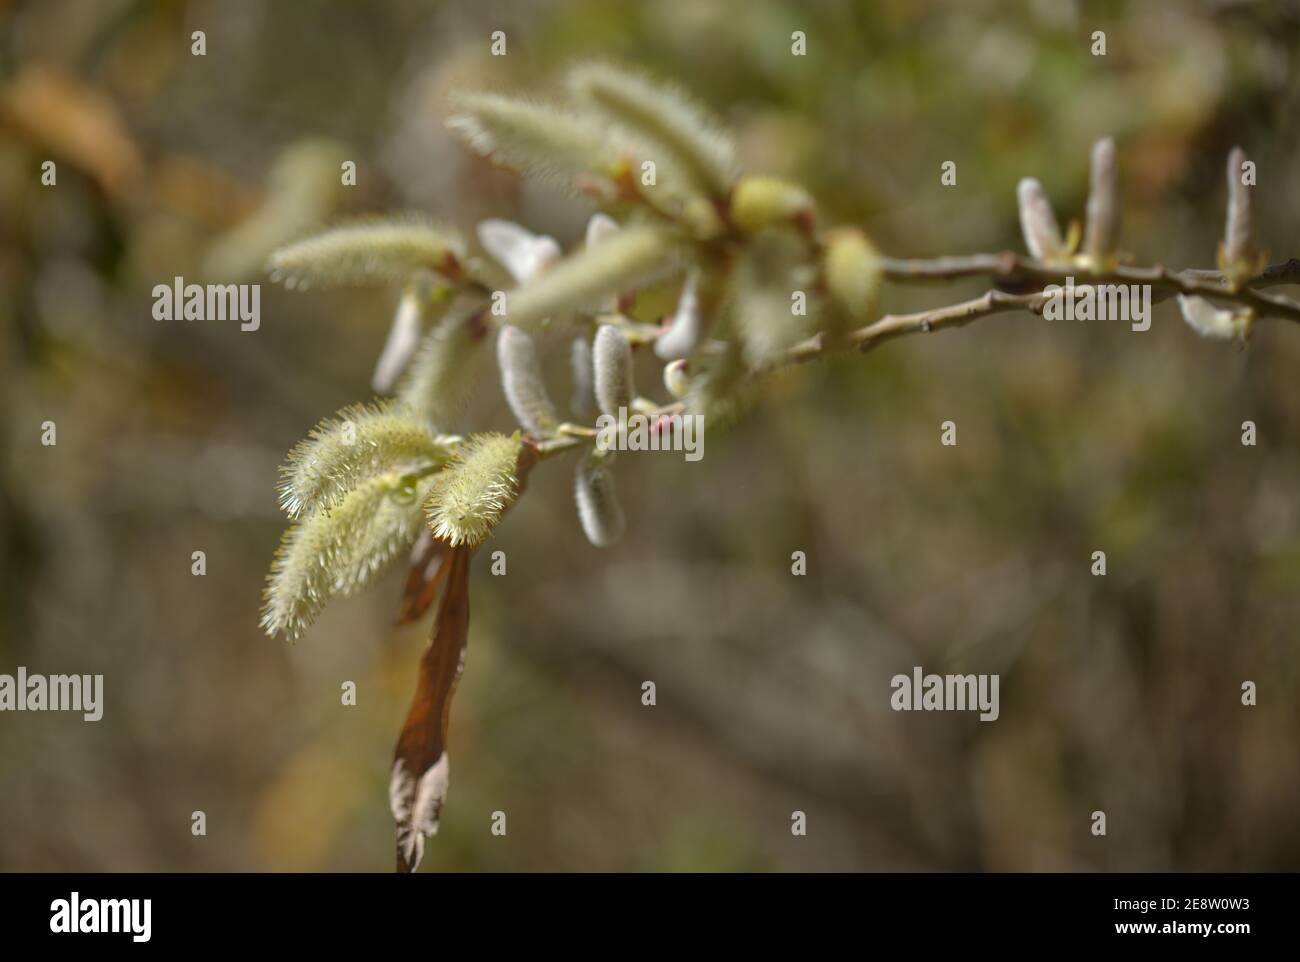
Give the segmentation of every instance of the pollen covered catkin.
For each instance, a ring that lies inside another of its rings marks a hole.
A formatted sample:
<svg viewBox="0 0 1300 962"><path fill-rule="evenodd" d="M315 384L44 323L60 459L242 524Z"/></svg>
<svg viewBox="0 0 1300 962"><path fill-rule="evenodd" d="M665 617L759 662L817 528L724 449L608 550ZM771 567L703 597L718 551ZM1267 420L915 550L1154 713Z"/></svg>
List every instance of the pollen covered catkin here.
<svg viewBox="0 0 1300 962"><path fill-rule="evenodd" d="M625 516L618 501L608 458L590 456L579 461L575 481L575 500L579 517L584 533L591 544L597 547L609 547L621 539L625 526Z"/></svg>
<svg viewBox="0 0 1300 962"><path fill-rule="evenodd" d="M714 196L725 196L732 177L735 161L733 145L714 120L681 90L672 85L654 82L642 76L604 64L591 63L577 66L569 72L568 85L578 100L598 109L617 124L627 128L656 146L686 172L700 189Z"/></svg>
<svg viewBox="0 0 1300 962"><path fill-rule="evenodd" d="M293 287L355 285L406 280L419 269L428 269L450 279L458 279L463 275L464 243L456 232L434 225L415 215L384 219L366 218L336 227L280 248L271 255L269 263L272 278Z"/></svg>
<svg viewBox="0 0 1300 962"><path fill-rule="evenodd" d="M462 544L476 546L486 538L518 493L517 465L520 448L519 437L487 432L471 436L448 466L432 481L432 490L424 505L428 521L436 537L454 546Z"/></svg>
<svg viewBox="0 0 1300 962"><path fill-rule="evenodd" d="M557 422L555 407L547 395L532 337L519 328L509 325L502 327L497 340L497 353L504 394L513 414L522 426L535 436L543 436L553 431Z"/></svg>
<svg viewBox="0 0 1300 962"><path fill-rule="evenodd" d="M476 152L516 169L526 176L548 183L564 191L577 194L580 176L589 171L604 173L614 169L620 154L607 126L596 119L546 105L488 93L460 92L452 97L453 114L447 119L447 126Z"/></svg>
<svg viewBox="0 0 1300 962"><path fill-rule="evenodd" d="M810 194L801 186L778 178L763 176L747 176L738 181L732 193L730 214L733 223L745 233L754 234L771 227L791 224L806 228L811 226L814 217L815 205Z"/></svg>
<svg viewBox="0 0 1300 962"><path fill-rule="evenodd" d="M624 333L611 325L601 325L596 334L593 346L593 363L596 399L602 413L617 418L620 408L630 408L634 396L631 348L628 339Z"/></svg>
<svg viewBox="0 0 1300 962"><path fill-rule="evenodd" d="M883 280L883 268L879 252L862 231L851 228L841 228L829 233L826 240L823 268L826 285L831 295L848 313L853 320L861 322L872 317Z"/></svg>

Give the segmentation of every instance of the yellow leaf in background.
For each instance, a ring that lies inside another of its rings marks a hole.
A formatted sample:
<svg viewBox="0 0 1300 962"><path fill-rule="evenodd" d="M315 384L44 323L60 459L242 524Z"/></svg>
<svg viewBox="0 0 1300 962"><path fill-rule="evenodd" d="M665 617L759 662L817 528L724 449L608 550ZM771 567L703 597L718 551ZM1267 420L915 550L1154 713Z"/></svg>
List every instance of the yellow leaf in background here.
<svg viewBox="0 0 1300 962"><path fill-rule="evenodd" d="M122 122L115 104L107 95L55 67L38 63L27 66L0 93L0 112L30 140L89 173L109 193L115 192L141 171L142 161L134 142Z"/></svg>

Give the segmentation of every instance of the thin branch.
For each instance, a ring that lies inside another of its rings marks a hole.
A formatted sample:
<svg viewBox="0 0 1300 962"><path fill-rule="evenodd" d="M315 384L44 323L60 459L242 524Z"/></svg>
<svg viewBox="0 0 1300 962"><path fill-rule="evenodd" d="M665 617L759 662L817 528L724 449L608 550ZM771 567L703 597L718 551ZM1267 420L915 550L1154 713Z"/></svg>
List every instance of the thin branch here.
<svg viewBox="0 0 1300 962"><path fill-rule="evenodd" d="M1042 292L1027 294L1012 294L997 290L990 290L978 298L921 312L883 316L871 324L850 333L839 343L828 340L824 333L819 333L791 347L762 369L763 373L783 367L815 360L852 347L865 352L889 340L910 334L925 333L946 328L963 326L980 318L1016 310L1026 310L1040 314L1047 299Z"/></svg>
<svg viewBox="0 0 1300 962"><path fill-rule="evenodd" d="M1096 284L1145 284L1153 287L1153 300L1161 301L1175 294L1195 295L1238 304L1254 309L1260 316L1272 316L1300 322L1300 303L1286 297L1260 293L1260 288L1288 284L1300 284L1300 258L1271 266L1240 288L1229 286L1221 272L1205 270L1172 271L1162 266L1142 267L1118 264L1099 271L1082 264L1049 265L1010 251L999 253L928 259L883 259L886 279L904 283L942 282L977 276L1042 283L1063 283L1071 277L1077 286Z"/></svg>

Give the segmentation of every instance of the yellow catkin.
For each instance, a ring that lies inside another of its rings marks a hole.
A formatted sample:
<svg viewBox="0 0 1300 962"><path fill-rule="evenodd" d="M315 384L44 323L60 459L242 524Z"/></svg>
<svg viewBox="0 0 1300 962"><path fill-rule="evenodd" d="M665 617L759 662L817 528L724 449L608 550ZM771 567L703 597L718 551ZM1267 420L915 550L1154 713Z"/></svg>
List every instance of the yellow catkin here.
<svg viewBox="0 0 1300 962"><path fill-rule="evenodd" d="M738 181L732 193L730 208L731 221L744 232L753 234L772 227L787 225L810 227L814 216L815 204L810 194L799 185L773 177L761 176L747 176Z"/></svg>
<svg viewBox="0 0 1300 962"><path fill-rule="evenodd" d="M458 234L414 218L391 219L367 219L337 227L281 248L272 254L268 266L273 279L283 281L289 287L341 285L404 280L421 268L432 270L451 279L460 279L465 247Z"/></svg>
<svg viewBox="0 0 1300 962"><path fill-rule="evenodd" d="M425 505L426 515L435 536L451 544L476 546L486 538L517 494L518 481L516 472L520 443L517 435L508 437L497 433L484 433L471 436L453 460L437 477Z"/></svg>
<svg viewBox="0 0 1300 962"><path fill-rule="evenodd" d="M832 231L826 239L823 268L826 285L831 295L847 312L854 321L865 322L874 314L876 302L883 282L883 267L880 253L862 231L850 228Z"/></svg>

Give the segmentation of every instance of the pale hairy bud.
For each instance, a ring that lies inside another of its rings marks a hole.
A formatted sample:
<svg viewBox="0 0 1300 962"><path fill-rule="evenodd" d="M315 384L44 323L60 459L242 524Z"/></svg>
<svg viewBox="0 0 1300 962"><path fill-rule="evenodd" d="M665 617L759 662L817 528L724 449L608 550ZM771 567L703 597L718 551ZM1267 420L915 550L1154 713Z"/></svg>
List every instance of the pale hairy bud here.
<svg viewBox="0 0 1300 962"><path fill-rule="evenodd" d="M557 423L556 410L547 394L532 337L519 328L509 325L502 327L497 340L497 354L504 393L512 412L523 427L535 436L543 436L553 431Z"/></svg>
<svg viewBox="0 0 1300 962"><path fill-rule="evenodd" d="M1243 169L1249 161L1242 147L1234 147L1229 156L1227 166L1228 203L1224 239L1219 256L1219 265L1232 284L1240 284L1261 270L1265 263L1265 256L1256 243L1254 233L1252 195L1255 188L1245 182Z"/></svg>
<svg viewBox="0 0 1300 962"><path fill-rule="evenodd" d="M697 289L700 271L693 269L688 275L682 290L673 316L666 329L655 341L654 349L657 356L665 360L683 358L693 353L698 345L702 326L700 305Z"/></svg>
<svg viewBox="0 0 1300 962"><path fill-rule="evenodd" d="M1049 199L1040 182L1034 178L1024 178L1019 182L1017 194L1020 223L1027 250L1036 260L1051 261L1059 257L1063 251L1062 236Z"/></svg>
<svg viewBox="0 0 1300 962"><path fill-rule="evenodd" d="M537 235L515 223L500 219L487 219L477 224L476 233L483 248L509 272L516 282L522 284L560 259L563 253L558 242L548 236Z"/></svg>
<svg viewBox="0 0 1300 962"><path fill-rule="evenodd" d="M585 234L585 246L591 247L617 232L620 228L619 224L611 217L601 212L597 212L592 215L588 222Z"/></svg>
<svg viewBox="0 0 1300 962"><path fill-rule="evenodd" d="M626 335L616 327L606 324L599 327L593 342L593 364L595 396L601 412L617 418L620 408L630 408L634 395L632 360L630 343Z"/></svg>
<svg viewBox="0 0 1300 962"><path fill-rule="evenodd" d="M1084 252L1095 265L1099 265L1113 254L1118 236L1120 206L1115 144L1112 138L1107 137L1096 142L1092 150L1090 191L1086 208L1086 226L1084 244Z"/></svg>
<svg viewBox="0 0 1300 962"><path fill-rule="evenodd" d="M690 386L689 379L686 372L687 360L679 359L666 364L663 370L664 385L669 394L678 399L685 398L689 392Z"/></svg>
<svg viewBox="0 0 1300 962"><path fill-rule="evenodd" d="M577 337L572 341L570 358L573 391L570 407L571 412L575 417L584 418L588 417L595 406L593 382L591 343L585 337Z"/></svg>
<svg viewBox="0 0 1300 962"><path fill-rule="evenodd" d="M618 500L608 459L595 455L581 459L577 466L575 481L575 500L579 517L584 533L591 544L597 547L608 547L620 540L625 528L625 517Z"/></svg>
<svg viewBox="0 0 1300 962"><path fill-rule="evenodd" d="M1248 331L1251 319L1248 311L1236 311L1229 309L1220 309L1207 299L1196 296L1179 295L1178 300L1181 312L1187 324L1203 337L1218 340L1231 340L1242 336Z"/></svg>

